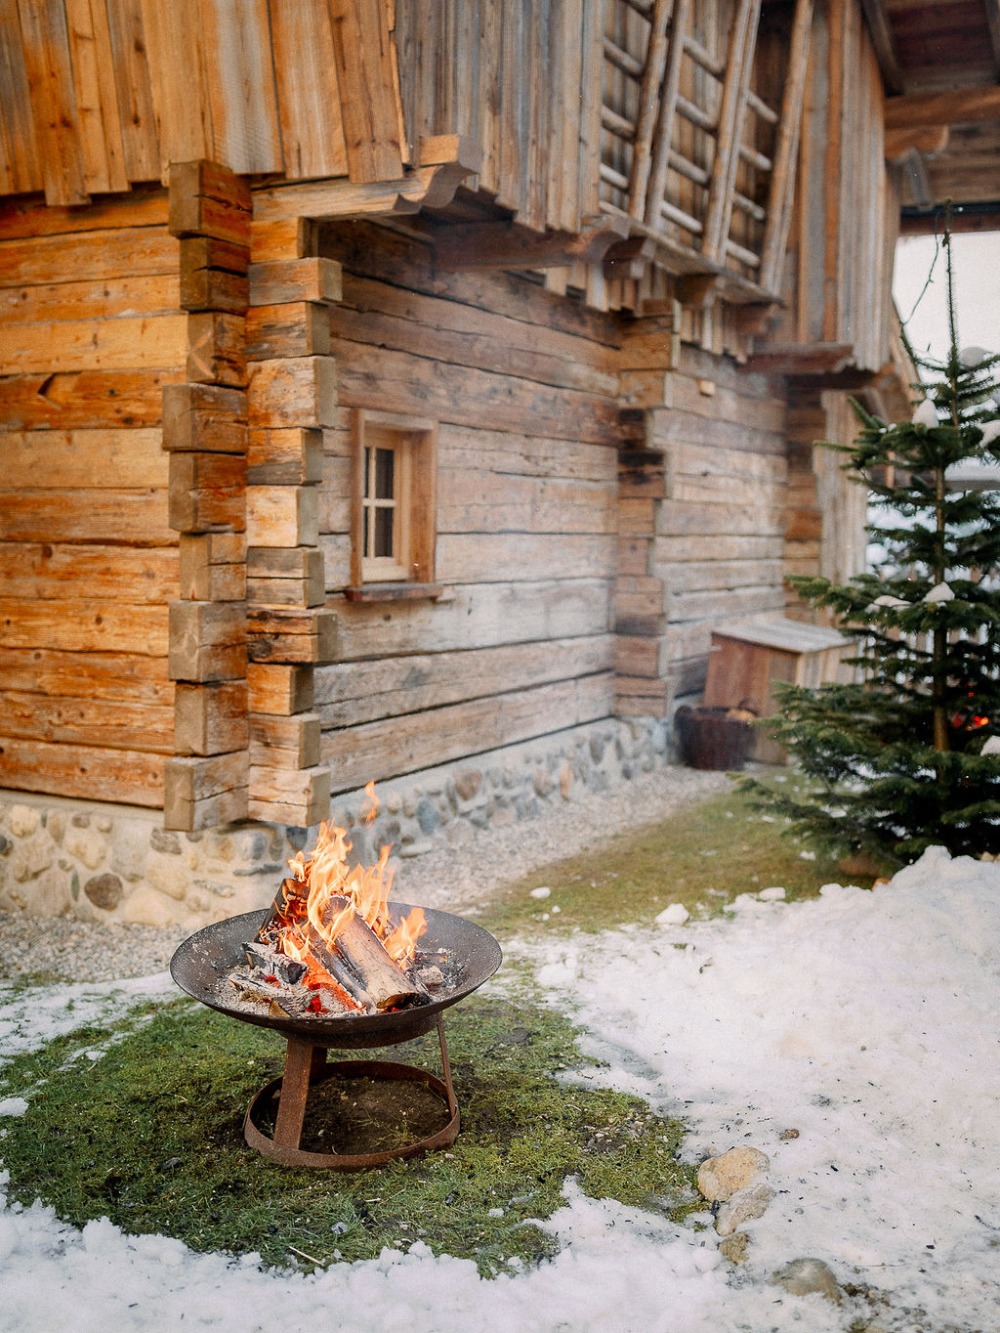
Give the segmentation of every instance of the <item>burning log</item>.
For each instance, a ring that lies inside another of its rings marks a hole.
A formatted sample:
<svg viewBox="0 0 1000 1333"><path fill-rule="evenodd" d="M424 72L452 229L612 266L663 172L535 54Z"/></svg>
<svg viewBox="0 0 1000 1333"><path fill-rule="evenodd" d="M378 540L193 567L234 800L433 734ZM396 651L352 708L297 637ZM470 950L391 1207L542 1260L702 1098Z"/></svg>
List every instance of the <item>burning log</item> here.
<svg viewBox="0 0 1000 1333"><path fill-rule="evenodd" d="M323 825L311 860L299 853L289 864L294 874L282 882L269 914L246 950L249 969L296 987L332 993L340 1009L348 1012L379 1013L429 1003L431 994L411 963L417 941L425 927L424 914L418 907L400 922L391 922L387 897L392 874L388 867L389 848L385 846L377 864L367 868L347 866L347 854L350 849L345 830Z"/></svg>

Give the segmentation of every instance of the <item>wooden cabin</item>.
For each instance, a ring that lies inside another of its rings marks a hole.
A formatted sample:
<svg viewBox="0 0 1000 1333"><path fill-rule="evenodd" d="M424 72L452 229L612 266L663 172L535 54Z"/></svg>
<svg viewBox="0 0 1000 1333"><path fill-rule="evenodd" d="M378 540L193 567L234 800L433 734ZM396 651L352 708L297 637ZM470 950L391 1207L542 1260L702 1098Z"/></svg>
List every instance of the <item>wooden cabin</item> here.
<svg viewBox="0 0 1000 1333"><path fill-rule="evenodd" d="M595 723L666 729L676 700L702 690L712 630L736 617L793 614L784 576L816 568L843 578L861 566L864 497L813 442L852 434L848 392L890 418L910 410L889 285L899 224L931 226L945 191L988 226L999 195L998 11L985 0L949 5L947 72L928 3L856 0L6 0L0 8L0 487L0 808L31 808L21 840L40 837L48 809L150 810L160 835L313 827L341 792L544 743L567 754ZM30 903L39 863L22 857L12 904ZM117 911L123 895L105 886L88 897L101 912Z"/></svg>

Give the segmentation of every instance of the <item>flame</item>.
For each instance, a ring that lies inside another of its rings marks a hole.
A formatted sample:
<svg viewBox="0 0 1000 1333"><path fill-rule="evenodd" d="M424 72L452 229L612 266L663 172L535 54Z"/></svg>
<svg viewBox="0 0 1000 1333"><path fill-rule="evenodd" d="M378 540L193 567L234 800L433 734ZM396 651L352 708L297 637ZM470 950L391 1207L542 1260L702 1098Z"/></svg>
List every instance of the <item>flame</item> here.
<svg viewBox="0 0 1000 1333"><path fill-rule="evenodd" d="M306 984L337 985L310 951L309 939L320 940L330 949L355 915L361 918L381 941L394 961L401 965L410 959L427 925L423 911L417 907L394 929L387 908L394 871L389 865L391 845L382 845L377 862L370 866L349 866L347 857L353 846L345 829L324 821L319 828L316 845L310 858L300 851L287 862L292 876L284 881L278 914L279 930L273 945L290 957L307 964ZM372 781L365 789L371 805L364 817L368 823L377 815L379 806Z"/></svg>

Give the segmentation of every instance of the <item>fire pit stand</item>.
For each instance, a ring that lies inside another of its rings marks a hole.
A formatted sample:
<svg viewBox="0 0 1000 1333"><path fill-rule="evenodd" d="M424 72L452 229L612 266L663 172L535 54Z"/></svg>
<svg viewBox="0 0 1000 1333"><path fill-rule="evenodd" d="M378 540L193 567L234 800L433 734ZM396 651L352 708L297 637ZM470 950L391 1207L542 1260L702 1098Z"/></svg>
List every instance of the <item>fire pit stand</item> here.
<svg viewBox="0 0 1000 1333"><path fill-rule="evenodd" d="M247 1144L283 1165L340 1170L362 1170L454 1143L461 1124L444 1034L443 1011L480 987L497 970L503 957L496 939L476 923L440 910L426 909L427 928L420 945L447 959L445 983L429 1003L396 1011L348 1016L287 1016L240 1004L229 978L243 958L245 941L252 940L268 912L251 912L208 925L184 941L174 954L169 968L176 983L192 997L227 1016L281 1033L288 1039L283 1077L268 1082L252 1099L243 1122ZM310 1091L336 1076L418 1084L441 1100L449 1116L442 1129L390 1149L363 1154L317 1152L301 1147ZM395 1045L437 1030L443 1077L413 1066L388 1061L327 1059L328 1048L362 1051ZM273 1135L261 1128L263 1113L277 1094L278 1104ZM390 902L389 907L400 918L412 910L409 904Z"/></svg>
<svg viewBox="0 0 1000 1333"><path fill-rule="evenodd" d="M460 1129L460 1113L453 1086L441 1013L434 1017L440 1045L443 1079L417 1067L388 1061L348 1060L327 1061L327 1044L316 1044L298 1037L289 1037L283 1076L266 1084L250 1102L243 1125L246 1142L261 1153L287 1166L349 1171L375 1168L393 1160L452 1145ZM415 1082L436 1094L447 1105L449 1121L435 1133L394 1148L363 1154L322 1153L301 1148L301 1138L310 1090L334 1076ZM277 1092L279 1099L273 1137L260 1128L255 1116Z"/></svg>

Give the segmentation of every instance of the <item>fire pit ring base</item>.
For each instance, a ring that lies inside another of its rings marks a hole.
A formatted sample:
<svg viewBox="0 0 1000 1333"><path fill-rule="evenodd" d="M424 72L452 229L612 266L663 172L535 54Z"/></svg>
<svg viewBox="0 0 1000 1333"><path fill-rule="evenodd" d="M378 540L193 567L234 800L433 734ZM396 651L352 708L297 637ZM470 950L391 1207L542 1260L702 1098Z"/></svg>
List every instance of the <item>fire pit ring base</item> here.
<svg viewBox="0 0 1000 1333"><path fill-rule="evenodd" d="M289 1038L284 1075L263 1086L250 1103L244 1121L244 1137L249 1146L281 1164L292 1167L348 1171L373 1169L391 1161L452 1145L460 1130L460 1114L453 1087L442 1022L438 1015L437 1026L442 1054L443 1078L414 1066L385 1061L338 1060L327 1064L326 1048L294 1037ZM418 1083L444 1101L450 1117L445 1125L432 1134L391 1149L365 1154L322 1153L300 1147L309 1089L337 1076ZM262 1131L254 1115L278 1093L278 1112L273 1136Z"/></svg>

